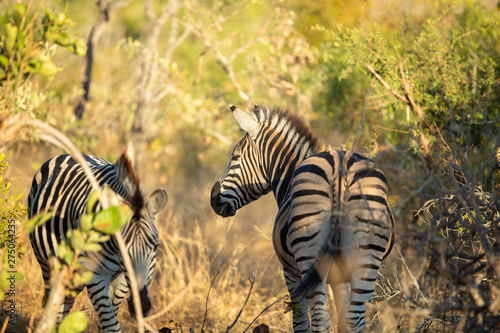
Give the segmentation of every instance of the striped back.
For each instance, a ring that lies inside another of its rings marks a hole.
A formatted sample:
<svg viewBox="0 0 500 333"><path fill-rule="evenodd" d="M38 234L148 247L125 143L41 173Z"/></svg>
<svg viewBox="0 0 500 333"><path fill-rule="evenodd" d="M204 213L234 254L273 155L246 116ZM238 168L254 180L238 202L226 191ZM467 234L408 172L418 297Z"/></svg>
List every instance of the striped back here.
<svg viewBox="0 0 500 333"><path fill-rule="evenodd" d="M54 157L43 164L34 177L28 199L28 212L29 218L44 212L52 212L50 220L36 228L30 235L30 240L37 259L40 264L47 289L50 277L49 257L59 254L59 245L66 237L68 231L79 228L80 216L87 210L87 201L92 188L81 166L68 154ZM129 153L124 152L115 165L97 157L84 155L87 163L100 186L108 185L116 194L116 199L129 206L133 213L130 221L123 226L121 232L133 265L141 297L143 311L146 316L152 306L147 292L153 275L159 238L155 223L155 217L166 206L167 194L163 189L157 189L147 198L142 194L139 178L134 169ZM102 316L100 312L101 327L107 324L119 327L115 317L110 319L111 309L103 310L102 307L113 306L118 307L129 288L128 277L114 235L107 242L103 243L100 251L81 254L86 258L83 264L85 268L94 272L94 278L87 286L95 307L105 312ZM110 280L116 279L121 273L123 277L122 297L112 305L107 298ZM92 209L96 212L101 209L100 202ZM133 303L129 302L129 310L134 313ZM103 304L99 305L99 298L106 298Z"/></svg>

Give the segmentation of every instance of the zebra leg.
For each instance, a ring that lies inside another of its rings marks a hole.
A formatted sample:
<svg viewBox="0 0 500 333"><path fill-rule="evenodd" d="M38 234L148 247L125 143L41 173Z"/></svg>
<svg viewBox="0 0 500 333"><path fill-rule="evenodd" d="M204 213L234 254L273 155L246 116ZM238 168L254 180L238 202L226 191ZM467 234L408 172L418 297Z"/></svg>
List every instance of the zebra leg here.
<svg viewBox="0 0 500 333"><path fill-rule="evenodd" d="M311 310L311 332L329 332L331 323L330 316L327 306L326 287L326 283L320 283L317 288L312 290L306 297L308 301L309 307Z"/></svg>
<svg viewBox="0 0 500 333"><path fill-rule="evenodd" d="M77 288L79 289L73 291L77 294L74 296L66 296L62 305L58 313L57 321L57 324L60 324L64 317L68 315L74 304L75 300L76 297L83 289L84 288Z"/></svg>
<svg viewBox="0 0 500 333"><path fill-rule="evenodd" d="M94 276L91 282L87 284L87 289L93 305L99 317L99 330L103 332L121 332L121 328L110 302L109 293L109 286L110 282L109 278L103 277L94 272Z"/></svg>
<svg viewBox="0 0 500 333"><path fill-rule="evenodd" d="M122 302L124 297L128 294L129 290L124 273L120 271L120 273L114 276L111 280L109 287L109 297L111 304L112 309L116 317L118 314L119 308Z"/></svg>
<svg viewBox="0 0 500 333"><path fill-rule="evenodd" d="M302 332L307 333L309 332L310 325L308 313L308 303L306 298L302 297L301 299L291 299L293 308L293 325L294 333L298 333ZM301 281L297 276L289 272L284 268L283 271L288 290L290 294L297 288Z"/></svg>
<svg viewBox="0 0 500 333"><path fill-rule="evenodd" d="M364 331L367 306L366 304L372 299L375 287L375 281L369 285L364 281L362 281L358 276L353 278L352 287L350 295L350 300L348 305L348 309L346 315L346 320L350 327L352 332L362 332ZM374 279L376 278L376 274L373 278ZM371 277L368 279L372 279Z"/></svg>
<svg viewBox="0 0 500 333"><path fill-rule="evenodd" d="M328 283L331 284L334 297L337 319L336 324L338 333L348 332L349 328L346 319L347 311L349 304L351 287L350 284L350 279L349 268L341 254L337 254L330 268L330 271L328 275Z"/></svg>
<svg viewBox="0 0 500 333"><path fill-rule="evenodd" d="M337 323L338 333L344 332L348 331L348 326L346 322L346 318L347 310L349 304L350 290L350 283L340 283L332 286L333 292L338 321Z"/></svg>
<svg viewBox="0 0 500 333"><path fill-rule="evenodd" d="M376 285L377 273L382 261L381 256L376 251L370 250L371 239L367 237L361 238L356 237L363 232L349 235L343 238L342 251L342 255L348 265L348 270L351 284L350 297L345 316L346 321L352 332L364 332L365 320L367 308L367 304L372 298ZM363 251L359 251L360 248L367 248Z"/></svg>

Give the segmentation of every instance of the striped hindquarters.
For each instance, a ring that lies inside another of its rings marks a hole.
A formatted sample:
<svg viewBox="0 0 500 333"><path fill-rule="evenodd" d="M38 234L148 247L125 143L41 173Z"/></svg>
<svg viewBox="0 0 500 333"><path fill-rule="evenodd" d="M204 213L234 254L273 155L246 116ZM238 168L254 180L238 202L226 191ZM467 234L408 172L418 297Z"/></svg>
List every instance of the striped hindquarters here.
<svg viewBox="0 0 500 333"><path fill-rule="evenodd" d="M364 254L368 253L371 258L377 262L381 263L388 255L392 249L394 241L394 219L388 203L388 189L386 177L382 171L376 167L373 161L359 154L347 152L344 158L342 182L341 188L345 189L341 199L341 213L339 217L348 221L348 225L344 228L350 232L346 233L359 243L359 252Z"/></svg>
<svg viewBox="0 0 500 333"><path fill-rule="evenodd" d="M350 282L352 289L345 315L345 319L353 331L363 329L367 302L372 299L378 270L382 262L391 250L394 241L393 236L394 220L387 201L387 183L383 172L375 167L374 162L358 154L342 151L329 151L314 155L304 160L296 169L292 180L289 201L288 231L286 245L287 249L276 252L291 252L295 261L295 270L299 275L300 283L291 292L292 299L299 300L307 296L317 318L324 317L324 321L320 320L312 320L312 325L328 329L329 321L324 301L326 295L322 284L327 280L335 285Z"/></svg>

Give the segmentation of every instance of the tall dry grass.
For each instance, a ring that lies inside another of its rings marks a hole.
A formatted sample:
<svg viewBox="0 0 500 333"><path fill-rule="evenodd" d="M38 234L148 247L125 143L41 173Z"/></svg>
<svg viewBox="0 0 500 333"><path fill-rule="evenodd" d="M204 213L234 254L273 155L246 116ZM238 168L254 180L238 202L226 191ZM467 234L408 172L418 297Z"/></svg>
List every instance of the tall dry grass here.
<svg viewBox="0 0 500 333"><path fill-rule="evenodd" d="M268 325L272 332L292 332L292 312L287 312L287 292L279 264L275 256L270 237L277 208L271 194L240 210L236 217L224 219L214 214L209 205L210 189L218 174L217 165L203 169L202 177L194 181L178 173L170 174L161 167L173 163L177 171L180 165L169 155L142 164L140 172L145 190L161 186L166 187L169 197L167 209L156 218L161 240L155 274L150 290L153 306L148 323L159 329L167 326L175 332L224 332L239 317L231 332L242 332L253 322L249 331L261 323ZM428 274L429 257L426 253L427 244L413 233L397 234L396 248L380 269L376 292L367 314L367 330L371 332L452 332L456 326L450 326L450 317L455 321L465 317L463 313L452 311L438 315L431 313L433 304L461 292L450 287L445 280ZM20 234L29 249L18 263L17 270L24 274L24 280L16 285L17 324L7 326L6 332L26 332L41 316L41 304L44 288L40 269L25 234ZM57 149L39 144L18 144L9 157L10 169L8 176L18 192L25 192L25 201L34 172L47 158L59 153ZM74 310L83 310L89 318L88 332L96 332L98 319L85 291L76 300ZM118 314L124 332L136 332L136 321L129 314L125 303ZM398 213L397 226L401 229L412 220L405 221ZM334 323L336 317L330 292L329 304ZM393 195L391 204L396 204L400 197ZM106 153L110 155L111 147L104 146ZM245 305L252 281L252 291ZM7 318L3 312L0 322ZM242 314L237 316L245 303ZM97 152L92 152L96 155L105 156Z"/></svg>
<svg viewBox="0 0 500 333"><path fill-rule="evenodd" d="M206 182L197 185L182 177L162 177L162 171L155 167L156 163L146 163L139 169L145 190L159 186L167 187L169 198L166 210L158 216L156 223L161 237L155 273L150 289L153 307L147 322L158 329L167 327L176 332L226 332L228 326L233 324L244 304L243 310L231 332L242 332L253 322L248 332L261 323L267 324L272 332L292 332L292 312L287 312L287 292L280 265L275 256L270 238L274 219L277 209L274 198L270 195L240 210L236 217L224 219L214 214L209 206L209 199L212 182L217 178L217 171L208 170L204 178ZM425 259L406 251L403 255L394 250L380 271L377 290L367 316L368 331L375 332L411 331L423 323L428 313L415 306L421 297L417 280L424 270ZM36 324L42 313L43 281L41 272L26 235L22 233L22 238L27 244L27 252L18 263L17 269L24 274L24 279L16 287L18 310L17 324L8 326L6 332L27 332L31 321ZM19 192L24 192L26 201L32 176L41 163L58 152L54 147L21 145L17 149L21 152L10 157L13 168L9 175ZM97 331L98 318L85 290L76 299L74 310L83 310L89 318L88 332ZM136 320L129 315L126 304L122 304L119 319L124 332L136 332ZM331 292L329 301L332 319L336 319ZM253 285L248 302L244 303L253 281Z"/></svg>
<svg viewBox="0 0 500 333"><path fill-rule="evenodd" d="M261 314L267 306L287 295L285 284L269 238L275 209L272 198L256 203L248 210L231 219L222 219L211 212L208 201L210 189L208 185L180 199L169 191L169 202L166 210L158 216L156 222L160 235L157 264L150 290L153 308L147 322L157 328L168 327L179 332L188 332L191 328L196 332L224 332L235 320L245 301L251 285L250 280L254 283L252 291L239 319L230 332L243 332L256 317L260 316L253 326L263 322L277 330L291 331L291 316L284 313L286 307L285 300L280 301ZM17 265L17 270L24 274L24 279L16 285L16 299L18 307L17 324L7 326L7 332L27 332L30 320L36 324L42 313L41 304L44 292L43 279L27 235L22 232L21 237L27 245L27 251ZM57 152L51 148L31 149L30 163L25 162L26 153L11 165L18 168L9 175L16 181L16 188L27 195L34 170L45 160ZM74 310L83 310L89 318L88 332L97 331L98 318L85 290L76 299ZM136 332L135 319L129 316L127 304L122 304L119 319L124 332ZM145 189L157 179L154 172L145 168L142 171ZM25 146L20 150L30 150Z"/></svg>

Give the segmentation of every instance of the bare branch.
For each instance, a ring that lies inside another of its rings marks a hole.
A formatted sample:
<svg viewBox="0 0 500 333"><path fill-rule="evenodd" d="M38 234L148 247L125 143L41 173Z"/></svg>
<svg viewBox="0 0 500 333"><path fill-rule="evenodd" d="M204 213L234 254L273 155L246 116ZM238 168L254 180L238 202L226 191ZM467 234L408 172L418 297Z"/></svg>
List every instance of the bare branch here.
<svg viewBox="0 0 500 333"><path fill-rule="evenodd" d="M81 152L76 147L64 134L52 126L40 120L25 117L25 114L21 113L7 119L0 128L1 134L0 140L14 138L20 136L21 132L26 129L33 128L41 132L42 138L71 154L76 161L80 164L89 180L93 189L96 190L100 190L100 186L93 175Z"/></svg>
<svg viewBox="0 0 500 333"><path fill-rule="evenodd" d="M410 86L406 79L406 76L403 69L402 62L399 62L399 66L402 82L403 80L403 87L404 89L407 102L416 113L420 120L424 121L425 123L425 116L421 109L420 108L415 102L413 98L413 96L410 89Z"/></svg>
<svg viewBox="0 0 500 333"><path fill-rule="evenodd" d="M139 292L137 286L137 282L133 268L126 246L125 242L122 236L120 230L114 234L114 235L120 250L125 267L127 271L130 284L131 288L131 292L135 309L136 318L138 326L139 333L144 333L144 327L145 323L142 311L142 305L141 305Z"/></svg>
<svg viewBox="0 0 500 333"><path fill-rule="evenodd" d="M243 332L244 333L248 330L255 321L265 312L274 305L280 301L290 296L286 295L284 296L283 296L269 305L260 312L258 316L254 318L254 319L247 327Z"/></svg>
<svg viewBox="0 0 500 333"><path fill-rule="evenodd" d="M150 23L145 44L145 51L141 60L141 77L139 86L137 106L135 111L133 124L131 132L133 141L136 147L136 153L137 169L141 164L144 146L150 135L147 131L150 127L156 117L158 111L154 108L154 104L169 93L174 90L173 86L164 83L168 75L168 71L164 73L162 78L158 60L158 42L162 29L169 19L175 16L181 6L181 2L177 0L170 0L165 4L160 15L156 17L152 5L152 1L146 1L146 15ZM180 44L189 34L183 34L182 39L175 43L172 35L176 29L175 24L172 28L166 53L167 59L169 62L174 50L172 47L178 47ZM158 93L159 88L163 90Z"/></svg>
<svg viewBox="0 0 500 333"><path fill-rule="evenodd" d="M252 279L249 278L250 286L246 299L240 310L232 324L227 327L226 332L227 333L235 326L241 315L243 311L243 310L247 303L249 299L254 285L255 279L255 273Z"/></svg>
<svg viewBox="0 0 500 333"><path fill-rule="evenodd" d="M203 31L196 28L180 20L177 21L187 29L190 28L193 33L202 40L204 44L211 53L215 56L217 61L219 61L221 66L227 74L231 82L236 89L238 93L243 100L248 103L250 102L250 98L248 94L246 94L237 79L236 75L234 71L233 64L234 56L228 59L209 39Z"/></svg>
<svg viewBox="0 0 500 333"><path fill-rule="evenodd" d="M82 84L83 94L78 100L74 108L74 113L77 119L81 119L85 110L85 104L88 102L90 94L90 87L92 76L92 68L94 56L94 50L100 39L105 26L109 20L111 5L110 1L97 0L97 4L99 8L99 15L90 32L87 41L87 51L85 57L86 60Z"/></svg>
<svg viewBox="0 0 500 333"><path fill-rule="evenodd" d="M396 245L394 248L398 253L403 263L411 278L412 282L412 283L418 291L424 302L428 304L429 302L425 296L422 292L419 284L417 280L412 273L407 265L405 260L403 256Z"/></svg>
<svg viewBox="0 0 500 333"><path fill-rule="evenodd" d="M204 317L200 331L201 332L203 333L203 328L206 321L207 315L209 311L208 306L208 302L210 293L217 278L220 272L221 267L220 265L212 281L211 282L206 298L205 311Z"/></svg>
<svg viewBox="0 0 500 333"><path fill-rule="evenodd" d="M394 95L397 99L406 103L408 103L408 101L404 96L400 95L397 91L390 87L390 86L376 71L371 65L367 64L365 66L372 75L385 87Z"/></svg>
<svg viewBox="0 0 500 333"><path fill-rule="evenodd" d="M263 42L265 41L266 37L267 36L260 36L256 38L243 45L238 48L229 56L229 60L231 63L235 60L236 56L245 51L250 47L258 43Z"/></svg>
<svg viewBox="0 0 500 333"><path fill-rule="evenodd" d="M401 76L401 79L403 83L403 87L405 94L404 96L399 93L390 86L378 73L370 64L364 65L372 75L399 100L408 104L409 104L413 111L416 113L420 120L425 121L425 116L421 109L415 102L411 93L409 84L406 79L403 68L401 61L399 64L399 68Z"/></svg>
<svg viewBox="0 0 500 333"><path fill-rule="evenodd" d="M187 286L176 296L173 300L169 301L168 305L165 307L159 312L149 316L144 320L149 321L159 318L166 313L171 309L183 298L185 294L189 291L192 284L194 282L201 271L202 270L198 270L191 279Z"/></svg>
<svg viewBox="0 0 500 333"><path fill-rule="evenodd" d="M67 283L68 266L62 265L60 271L51 270L54 274L51 283L51 290L44 309L42 316L33 333L47 333L52 331L55 325L58 313L58 311L64 300ZM52 267L58 264L58 258L52 257L50 261Z"/></svg>

